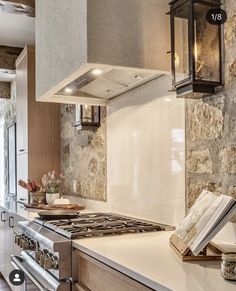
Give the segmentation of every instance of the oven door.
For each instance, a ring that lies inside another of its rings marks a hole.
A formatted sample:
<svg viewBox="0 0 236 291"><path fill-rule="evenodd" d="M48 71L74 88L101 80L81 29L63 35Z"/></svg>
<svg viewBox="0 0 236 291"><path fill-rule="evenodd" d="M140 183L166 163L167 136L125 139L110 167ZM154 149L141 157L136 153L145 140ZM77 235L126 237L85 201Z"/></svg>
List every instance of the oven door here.
<svg viewBox="0 0 236 291"><path fill-rule="evenodd" d="M22 251L20 257L11 255L11 263L15 269L23 271L25 275L25 281L23 285L14 289L14 290L25 291L71 291L71 283L69 280L63 281L59 281L56 279L34 261L26 252Z"/></svg>

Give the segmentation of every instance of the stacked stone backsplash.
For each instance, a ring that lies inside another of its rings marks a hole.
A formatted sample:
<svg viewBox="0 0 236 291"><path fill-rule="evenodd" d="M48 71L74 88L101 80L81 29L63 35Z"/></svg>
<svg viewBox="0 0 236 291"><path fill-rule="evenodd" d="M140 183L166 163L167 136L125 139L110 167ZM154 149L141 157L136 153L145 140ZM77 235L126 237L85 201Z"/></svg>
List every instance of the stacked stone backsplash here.
<svg viewBox="0 0 236 291"><path fill-rule="evenodd" d="M73 126L75 117L75 105L61 105L61 169L65 176L65 185L64 194L72 194L84 198L103 201L106 201L107 197L107 187L106 142L106 108L102 106L101 113L101 126L96 130L79 131Z"/></svg>
<svg viewBox="0 0 236 291"><path fill-rule="evenodd" d="M203 189L208 189L220 193L232 196L236 198L236 0L225 0L224 3L228 16L228 20L224 26L225 58L225 85L216 95L197 100L186 100L186 183L187 209L192 205ZM231 220L236 223L236 216Z"/></svg>
<svg viewBox="0 0 236 291"><path fill-rule="evenodd" d="M7 195L8 175L8 154L7 150L8 146L8 134L7 129L8 127L16 122L16 85L15 78L11 83L10 91L11 95L11 99L0 99L0 118L4 120L4 163L5 169L4 174L5 195Z"/></svg>

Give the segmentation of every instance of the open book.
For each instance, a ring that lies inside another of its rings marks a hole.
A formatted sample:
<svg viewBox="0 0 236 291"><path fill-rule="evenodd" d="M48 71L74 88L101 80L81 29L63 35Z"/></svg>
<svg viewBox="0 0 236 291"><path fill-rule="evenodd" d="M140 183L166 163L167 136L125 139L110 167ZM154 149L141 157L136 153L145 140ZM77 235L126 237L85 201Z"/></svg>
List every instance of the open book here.
<svg viewBox="0 0 236 291"><path fill-rule="evenodd" d="M207 190L203 190L199 197L189 211L187 215L179 225L176 229L174 234L182 240L188 247L194 255L198 255L199 253L211 240L222 228L230 219L236 212L236 200L232 197L224 195L217 195Z"/></svg>

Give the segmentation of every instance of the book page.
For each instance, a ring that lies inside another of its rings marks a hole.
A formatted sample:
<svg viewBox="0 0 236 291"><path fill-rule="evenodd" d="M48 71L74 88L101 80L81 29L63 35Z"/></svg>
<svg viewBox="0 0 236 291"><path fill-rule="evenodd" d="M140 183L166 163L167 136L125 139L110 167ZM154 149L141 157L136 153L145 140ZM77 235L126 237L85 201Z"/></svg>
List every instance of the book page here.
<svg viewBox="0 0 236 291"><path fill-rule="evenodd" d="M189 211L187 215L179 225L176 230L174 234L178 236L191 250L196 256L202 249L211 239L213 234L215 235L220 227L222 228L228 221L233 214L233 205L236 205L236 201L234 198L224 195L219 196L207 190L203 190L199 197Z"/></svg>
<svg viewBox="0 0 236 291"><path fill-rule="evenodd" d="M199 236L191 246L191 250L195 256L196 255L214 238L214 237L224 226L232 217L236 212L236 201L232 201L232 198L231 200L228 204L228 205L218 218L216 222L213 224L209 221L205 228L204 228ZM208 225L212 227L208 228Z"/></svg>
<svg viewBox="0 0 236 291"><path fill-rule="evenodd" d="M175 234L179 237L185 242L188 247L190 247L192 243L196 238L203 227L209 219L217 207L218 207L219 203L215 201L219 198L214 193L204 190L203 191L197 199L196 201L189 211L187 215L184 219L179 225L176 229Z"/></svg>

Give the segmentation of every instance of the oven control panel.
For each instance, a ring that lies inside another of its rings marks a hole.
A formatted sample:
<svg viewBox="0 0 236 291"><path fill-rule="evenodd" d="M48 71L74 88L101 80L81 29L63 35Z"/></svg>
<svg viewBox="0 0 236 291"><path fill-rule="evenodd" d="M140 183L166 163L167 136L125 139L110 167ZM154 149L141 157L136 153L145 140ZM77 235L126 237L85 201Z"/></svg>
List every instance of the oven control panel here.
<svg viewBox="0 0 236 291"><path fill-rule="evenodd" d="M20 235L15 235L15 241L16 245L26 251L32 251L34 254L34 258L37 263L46 270L51 270L49 269L58 270L59 261L58 260L57 256L51 253L46 249L40 249L40 246L38 241L34 240L31 239L24 234Z"/></svg>

